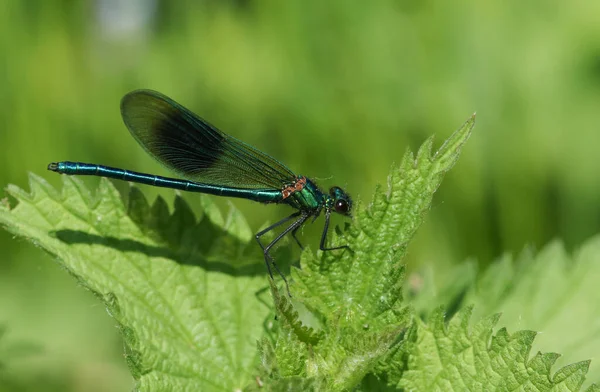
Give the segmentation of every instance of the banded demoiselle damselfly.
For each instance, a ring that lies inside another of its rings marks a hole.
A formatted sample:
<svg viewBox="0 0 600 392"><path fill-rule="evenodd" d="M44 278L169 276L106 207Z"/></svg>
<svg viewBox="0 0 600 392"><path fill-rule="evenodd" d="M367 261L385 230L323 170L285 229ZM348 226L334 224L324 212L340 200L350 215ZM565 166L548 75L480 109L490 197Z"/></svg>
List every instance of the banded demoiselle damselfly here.
<svg viewBox="0 0 600 392"><path fill-rule="evenodd" d="M289 287L286 277L280 270L269 252L273 246L290 232L298 245L303 248L295 234L309 218L315 219L324 211L325 222L320 242L320 250L325 251L348 248L347 246L326 247L326 240L332 211L349 217L352 207L352 200L346 192L336 185L326 193L322 192L315 183L305 176L295 174L279 161L251 146L222 132L189 110L163 94L149 90L136 90L125 95L121 102L121 113L125 124L133 136L146 152L183 179L171 178L137 172L101 165L70 161L54 162L48 165L48 170L69 175L88 175L106 177L155 186L222 196L237 197L264 203L287 204L298 211L255 234L255 238L261 247L269 275L273 278L271 264L283 279L289 294ZM260 239L264 234L291 221L289 225L265 246Z"/></svg>

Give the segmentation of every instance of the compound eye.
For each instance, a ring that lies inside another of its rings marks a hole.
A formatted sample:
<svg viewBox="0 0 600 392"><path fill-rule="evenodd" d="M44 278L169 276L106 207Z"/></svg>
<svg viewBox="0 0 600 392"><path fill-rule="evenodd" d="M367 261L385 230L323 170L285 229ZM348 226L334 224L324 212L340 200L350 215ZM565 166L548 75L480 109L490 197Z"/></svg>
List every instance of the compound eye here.
<svg viewBox="0 0 600 392"><path fill-rule="evenodd" d="M336 201L334 207L336 212L337 212L341 214L347 214L349 210L349 206L346 200L340 199Z"/></svg>

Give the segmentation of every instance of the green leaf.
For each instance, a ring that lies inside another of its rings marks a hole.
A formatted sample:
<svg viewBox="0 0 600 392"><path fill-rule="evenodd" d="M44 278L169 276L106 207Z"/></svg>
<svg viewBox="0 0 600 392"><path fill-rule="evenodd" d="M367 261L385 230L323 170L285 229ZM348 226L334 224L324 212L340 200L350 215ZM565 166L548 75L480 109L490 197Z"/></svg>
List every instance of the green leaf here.
<svg viewBox="0 0 600 392"><path fill-rule="evenodd" d="M429 319L429 325L419 321L412 331L404 350L407 366L398 372L389 371L390 379L398 382L398 387L406 390L433 391L463 390L467 391L579 391L591 361L585 361L566 366L551 375L551 367L560 355L552 353L544 354L539 353L530 357L530 352L536 333L531 331L521 331L510 335L504 327L492 336L492 331L498 320L499 315L484 318L470 329L469 324L472 307L461 310L446 326L441 308L433 312ZM596 391L598 386L591 386L587 391Z"/></svg>
<svg viewBox="0 0 600 392"><path fill-rule="evenodd" d="M600 351L600 291L597 286L600 279L600 236L596 236L585 242L573 255L569 255L561 242L555 241L546 246L537 254L528 248L515 260L507 254L492 265L478 278L477 282L464 298L463 303L475 305L474 317L479 318L492 312L502 312L504 325L513 329L525 327L544 332L536 340L535 349L556 350L564 356L558 361L563 364L597 356ZM591 379L600 380L600 365L595 360L591 365L589 375Z"/></svg>
<svg viewBox="0 0 600 392"><path fill-rule="evenodd" d="M7 192L20 202L12 209L6 203L0 204L0 223L16 235L26 238L56 257L62 266L102 300L122 331L126 345L126 359L140 390L215 391L240 389L255 377L259 358L255 343L263 334L262 322L270 311L254 294L265 285L264 264L253 244L249 246L247 224L233 208L226 219L219 221L219 211L206 203L207 211L197 222L186 203L177 196L174 213L170 213L163 198L149 205L137 188L131 188L127 205L109 181L102 180L96 195L91 195L79 180L64 176L64 187L61 195L39 177L32 175L30 180L31 194L10 185Z"/></svg>
<svg viewBox="0 0 600 392"><path fill-rule="evenodd" d="M351 251L336 251L324 253L317 257L304 252L301 264L302 269L294 271L295 288L311 310L323 314L340 311L357 316L357 325L377 314L382 314L393 308L396 301L401 298L400 291L404 272L400 262L405 254L406 248L430 207L432 198L444 175L455 163L462 147L470 135L475 120L474 115L443 144L435 154L431 154L433 138L428 139L421 147L416 157L410 151L406 152L399 168L393 168L388 179L388 187L384 192L379 186L370 205L366 208L359 202L353 224L342 234L332 239L333 244L350 244ZM369 315L364 308L374 312Z"/></svg>
<svg viewBox="0 0 600 392"><path fill-rule="evenodd" d="M549 350L562 353L554 366L564 366L573 362L595 357L600 350L600 336L597 325L600 312L600 293L597 289L597 283L600 276L600 236L596 236L584 243L573 255L569 255L560 241L552 242L537 253L527 247L515 260L510 254L503 255L478 276L473 262L467 262L443 273L437 286L429 274L425 274L419 288L412 299L423 312L437 304L451 307L450 312L458 306L473 305L474 321L484 318L489 314L501 312L503 325L508 329L515 330L526 327L541 332L533 343L532 350ZM587 374L589 380L600 380L600 365L593 360Z"/></svg>
<svg viewBox="0 0 600 392"><path fill-rule="evenodd" d="M430 207L432 198L444 175L454 164L473 127L476 118L472 117L444 143L436 153L431 153L433 139L427 140L415 156L407 150L399 167L392 169L386 190L377 189L372 203L366 208L358 202L354 222L329 240L334 244L349 244L352 249L343 251L319 252L317 256L309 251L304 252L301 259L301 269L293 269L294 281L291 285L293 296L291 305L286 297L273 290L276 307L282 330L273 347L263 348L262 353L269 353L265 378L280 380L298 376L313 380L324 390L345 390L358 386L366 375L377 370L379 365L402 341L403 334L410 325L411 311L401 303L404 268L401 262L407 246ZM307 309L316 321L310 320L320 331L305 327L297 310Z"/></svg>

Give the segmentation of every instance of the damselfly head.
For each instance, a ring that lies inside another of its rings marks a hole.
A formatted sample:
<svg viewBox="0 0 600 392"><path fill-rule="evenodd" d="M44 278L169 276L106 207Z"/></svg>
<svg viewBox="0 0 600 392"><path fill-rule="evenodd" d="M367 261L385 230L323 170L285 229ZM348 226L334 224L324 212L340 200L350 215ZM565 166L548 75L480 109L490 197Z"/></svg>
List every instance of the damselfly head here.
<svg viewBox="0 0 600 392"><path fill-rule="evenodd" d="M352 201L349 195L342 189L339 187L335 186L330 189L329 193L333 200L333 207L334 211L340 214L348 216L351 214L352 205Z"/></svg>

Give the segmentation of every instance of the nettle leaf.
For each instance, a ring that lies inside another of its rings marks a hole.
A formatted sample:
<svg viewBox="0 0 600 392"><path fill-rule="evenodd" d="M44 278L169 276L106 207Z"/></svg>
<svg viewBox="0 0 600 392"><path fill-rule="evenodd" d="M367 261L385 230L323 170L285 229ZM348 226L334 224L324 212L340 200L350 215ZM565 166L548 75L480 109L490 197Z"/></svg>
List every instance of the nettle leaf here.
<svg viewBox="0 0 600 392"><path fill-rule="evenodd" d="M345 232L333 237L332 244L350 244L351 251L336 251L320 253L318 258L306 251L301 260L301 269L296 269L294 274L295 282L294 288L310 309L321 314L336 312L351 315L356 319L356 326L366 321L372 323L374 315L378 317L391 310L400 298L404 271L401 261L409 243L430 207L432 198L447 171L454 165L464 144L470 135L475 121L474 115L443 144L435 154L430 154L434 138L429 138L421 147L416 156L407 150L399 167L393 168L388 179L388 189L377 188L372 203L366 208L359 202L357 206L354 221Z"/></svg>
<svg viewBox="0 0 600 392"><path fill-rule="evenodd" d="M217 391L240 389L254 380L259 359L255 343L263 334L263 322L270 311L255 295L265 284L264 263L255 247L248 244L249 230L246 223L234 208L224 220L205 197L206 213L197 221L182 198L176 197L174 213L170 213L164 200L159 198L150 206L136 187L131 188L127 205L108 180L103 179L95 196L91 195L78 179L63 175L64 187L61 195L39 177L32 175L30 179L31 194L10 185L7 192L19 201L12 210L6 202L0 205L0 223L16 235L26 238L56 257L63 267L103 301L121 329L126 345L126 359L140 390Z"/></svg>
<svg viewBox="0 0 600 392"><path fill-rule="evenodd" d="M515 260L509 255L505 255L479 276L476 283L466 295L462 302L475 305L474 318L480 318L487 314L501 311L503 324L509 328L515 329L525 327L544 332L536 339L535 349L556 350L564 356L558 362L563 364L597 356L600 351L600 291L598 285L600 281L600 236L596 236L585 242L573 255L569 255L561 242L555 241L547 245L536 254L531 249L527 249ZM594 380L600 380L600 365L593 361L588 376Z"/></svg>
<svg viewBox="0 0 600 392"><path fill-rule="evenodd" d="M278 316L284 321L281 325L282 330L272 349L262 351L271 353L268 377L277 380L300 376L313 379L325 390L345 390L360 384L363 378L371 372L377 372L378 363L388 356L395 346L401 343L403 334L410 325L411 313L401 302L404 268L401 262L407 246L430 207L432 198L446 172L454 165L464 144L470 135L475 121L474 115L443 144L437 152L431 153L433 138L428 139L415 156L408 150L399 167L391 169L387 190L377 189L372 203L366 208L358 202L353 223L330 238L333 244L349 244L352 249L343 251L319 252L317 256L309 251L304 252L301 259L301 269L293 269L292 299L310 311L318 322L320 333L311 330L309 335L284 295L274 295ZM283 346L287 346L291 343L302 350L278 350ZM282 371L279 364L296 364Z"/></svg>
<svg viewBox="0 0 600 392"><path fill-rule="evenodd" d="M559 356L553 353L530 355L531 349L536 333L532 331L520 331L510 335L504 327L493 336L492 331L500 316L499 314L484 318L471 328L469 326L472 310L471 306L460 311L446 325L441 307L434 311L428 319L428 325L419 320L411 331L403 350L407 360L407 366L395 373L389 370L390 381L396 380L398 387L405 390L428 391L579 391L589 367L590 361L585 361L566 366L551 375L551 368ZM593 385L586 391L596 391L600 390L597 386Z"/></svg>
<svg viewBox="0 0 600 392"><path fill-rule="evenodd" d="M496 312L502 312L502 324L511 331L526 327L539 332L530 350L550 350L562 353L553 366L557 367L588 358L595 358L600 350L600 336L598 329L600 318L600 292L597 287L600 274L600 235L587 240L573 255L568 254L560 241L553 241L538 252L528 247L515 258L509 254L503 255L478 275L475 263L468 261L445 272L436 286L430 272L424 275L412 299L423 313L438 305L444 306L447 312L453 313L453 309L466 305L473 305L473 320L477 321ZM600 366L593 360L587 374L587 379L600 380Z"/></svg>

